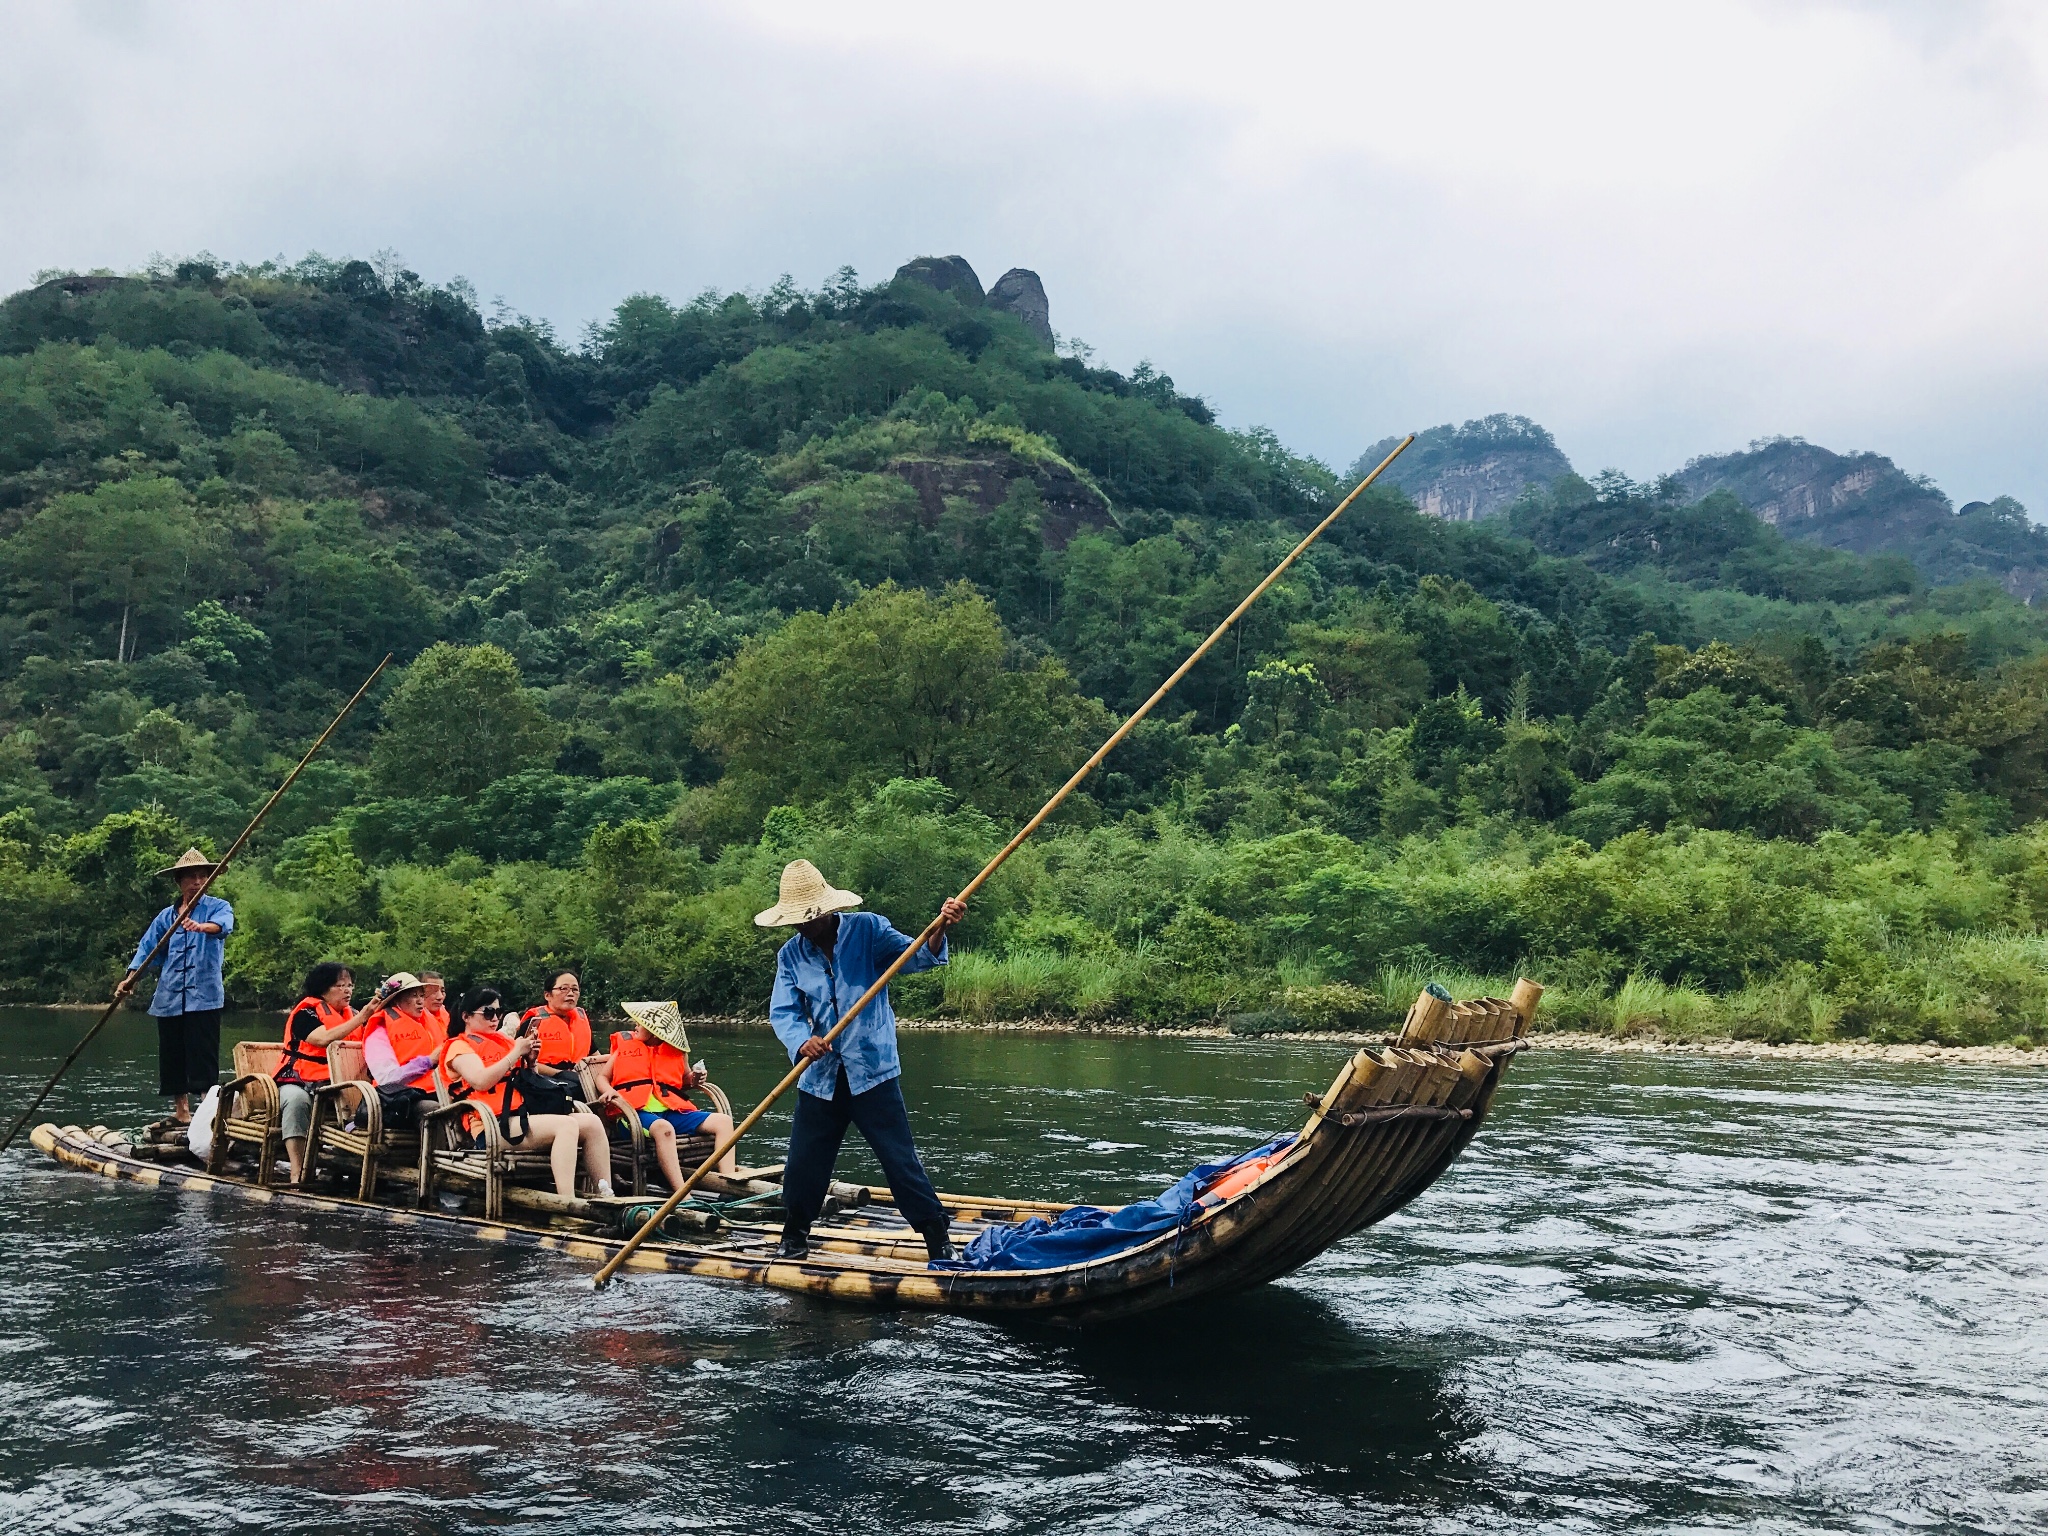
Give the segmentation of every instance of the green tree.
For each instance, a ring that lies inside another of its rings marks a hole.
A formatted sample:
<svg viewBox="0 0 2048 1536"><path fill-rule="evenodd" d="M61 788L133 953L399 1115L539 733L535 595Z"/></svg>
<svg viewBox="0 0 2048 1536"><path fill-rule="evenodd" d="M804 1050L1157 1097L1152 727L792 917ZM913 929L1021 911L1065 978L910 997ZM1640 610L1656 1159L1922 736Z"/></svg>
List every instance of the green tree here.
<svg viewBox="0 0 2048 1536"><path fill-rule="evenodd" d="M383 727L376 741L371 762L377 779L392 794L408 797L434 795L471 796L508 774L546 762L558 751L562 733L524 686L518 665L511 655L495 645L462 646L440 643L420 654L383 706Z"/></svg>
<svg viewBox="0 0 2048 1536"><path fill-rule="evenodd" d="M992 604L964 584L939 596L885 585L827 614L800 613L770 636L750 643L703 696L703 740L720 754L759 812L776 803L844 802L895 779L935 779L991 815L1012 817L1034 806L1050 786L1079 762L1107 714L1078 692L1058 661L1006 666L1006 640Z"/></svg>
<svg viewBox="0 0 2048 1536"><path fill-rule="evenodd" d="M10 588L10 608L39 615L62 635L79 632L92 650L123 662L176 627L189 599L218 577L220 532L199 516L188 493L174 481L159 477L141 477L108 483L89 493L57 496L0 547L0 564Z"/></svg>

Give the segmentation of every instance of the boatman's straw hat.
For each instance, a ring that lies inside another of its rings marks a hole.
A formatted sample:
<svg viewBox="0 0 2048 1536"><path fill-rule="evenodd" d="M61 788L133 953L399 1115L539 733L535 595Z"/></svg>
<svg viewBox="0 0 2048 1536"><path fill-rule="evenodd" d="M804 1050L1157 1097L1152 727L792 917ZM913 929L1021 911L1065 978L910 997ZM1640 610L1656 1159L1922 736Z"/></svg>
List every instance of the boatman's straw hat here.
<svg viewBox="0 0 2048 1536"><path fill-rule="evenodd" d="M178 876L188 872L203 874L209 874L217 867L216 862L209 859L197 847L191 847L172 864L157 871L158 875Z"/></svg>
<svg viewBox="0 0 2048 1536"><path fill-rule="evenodd" d="M677 1003L673 1001L623 1002L623 1010L634 1022L644 1027L658 1039L688 1054L690 1047L685 1026Z"/></svg>
<svg viewBox="0 0 2048 1536"><path fill-rule="evenodd" d="M809 860L800 859L787 864L781 874L778 903L757 914L754 921L761 927L797 926L831 913L861 905L862 896L832 887Z"/></svg>

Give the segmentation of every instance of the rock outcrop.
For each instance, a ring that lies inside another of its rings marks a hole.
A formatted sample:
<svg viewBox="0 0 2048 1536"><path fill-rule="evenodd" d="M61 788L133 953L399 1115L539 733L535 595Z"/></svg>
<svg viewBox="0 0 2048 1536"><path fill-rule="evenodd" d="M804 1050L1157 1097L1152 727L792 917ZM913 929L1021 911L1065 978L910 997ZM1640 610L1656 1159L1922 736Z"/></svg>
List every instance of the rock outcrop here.
<svg viewBox="0 0 2048 1536"><path fill-rule="evenodd" d="M1048 347L1054 345L1054 336L1049 320L1049 303L1039 275L1029 269L1013 268L1003 274L987 293L987 307L1016 315L1031 333Z"/></svg>
<svg viewBox="0 0 2048 1536"><path fill-rule="evenodd" d="M1011 268L985 293L971 264L961 255L919 257L903 264L894 275L895 280L914 282L950 294L965 305L985 307L1017 316L1031 333L1050 349L1054 344L1047 297L1039 276L1029 269Z"/></svg>
<svg viewBox="0 0 2048 1536"><path fill-rule="evenodd" d="M918 494L924 526L937 528L950 500L985 515L1001 505L1018 479L1030 480L1037 488L1042 506L1040 529L1045 546L1060 550L1079 532L1106 528L1112 521L1110 506L1099 493L1063 463L1028 462L996 449L974 457L905 459L889 464L887 470L905 480Z"/></svg>
<svg viewBox="0 0 2048 1536"><path fill-rule="evenodd" d="M978 306L984 302L984 290L971 264L958 254L947 256L923 256L915 258L899 267L894 275L895 280L916 282L943 292L951 293L964 304Z"/></svg>
<svg viewBox="0 0 2048 1536"><path fill-rule="evenodd" d="M1718 489L1728 489L1764 521L1779 527L1784 534L1868 552L1882 546L1887 535L1917 533L1952 516L1950 500L1928 481L1905 474L1889 459L1871 452L1839 454L1794 437L1755 441L1746 451L1698 457L1688 462L1676 477L1692 500Z"/></svg>
<svg viewBox="0 0 2048 1536"><path fill-rule="evenodd" d="M1747 450L1692 459L1676 476L1688 500L1725 488L1788 537L1864 554L1891 553L1907 556L1936 584L1989 577L2030 603L2048 588L2048 533L2032 523L2018 503L2007 497L1954 510L1949 498L1926 477L1907 474L1888 458L1871 452L1840 454L1794 437L1754 441Z"/></svg>
<svg viewBox="0 0 2048 1536"><path fill-rule="evenodd" d="M1491 517L1512 502L1529 485L1546 487L1573 468L1546 430L1526 417L1498 414L1456 426L1447 423L1418 433L1416 442L1389 468L1383 479L1401 487L1424 513L1449 520L1474 521ZM1399 437L1389 437L1367 449L1351 469L1353 483L1370 471L1400 441Z"/></svg>

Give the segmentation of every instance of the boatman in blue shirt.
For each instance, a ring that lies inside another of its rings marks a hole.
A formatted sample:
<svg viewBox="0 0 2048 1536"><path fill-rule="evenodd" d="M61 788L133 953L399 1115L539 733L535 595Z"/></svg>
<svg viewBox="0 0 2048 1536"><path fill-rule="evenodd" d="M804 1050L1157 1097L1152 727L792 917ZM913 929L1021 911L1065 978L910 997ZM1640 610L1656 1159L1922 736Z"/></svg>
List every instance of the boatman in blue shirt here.
<svg viewBox="0 0 2048 1536"><path fill-rule="evenodd" d="M900 955L916 942L878 914L848 911L863 900L858 894L832 888L810 861L796 860L782 871L778 903L755 917L759 927L795 927L798 933L780 948L770 1021L792 1060L811 1063L801 1078L783 1177L785 1224L777 1257L798 1260L809 1254L809 1229L821 1210L847 1125L857 1125L883 1169L898 1210L923 1237L932 1259L952 1258L948 1218L917 1155L901 1089L895 1018L885 989L830 1047L821 1038ZM908 975L947 963L947 932L966 915L963 901L947 899L935 934L898 974Z"/></svg>
<svg viewBox="0 0 2048 1536"><path fill-rule="evenodd" d="M161 910L141 939L116 995L125 997L164 933L175 928L159 960L161 972L148 1010L157 1020L159 1036L160 1092L174 1100L173 1119L182 1124L191 1120L193 1098L219 1083L220 1016L224 1005L224 939L234 928L234 914L229 902L208 893L189 912L185 911L216 865L195 847L159 873L176 877L180 900Z"/></svg>

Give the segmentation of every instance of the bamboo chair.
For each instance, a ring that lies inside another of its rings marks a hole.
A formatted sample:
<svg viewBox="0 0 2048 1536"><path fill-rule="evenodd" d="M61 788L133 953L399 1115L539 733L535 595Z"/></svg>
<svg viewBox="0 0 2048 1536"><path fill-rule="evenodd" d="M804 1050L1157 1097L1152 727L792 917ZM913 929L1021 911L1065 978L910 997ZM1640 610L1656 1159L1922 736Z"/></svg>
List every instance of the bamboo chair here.
<svg viewBox="0 0 2048 1536"><path fill-rule="evenodd" d="M483 1189L485 1220L503 1220L504 1192L508 1185L554 1187L552 1160L547 1152L525 1151L506 1140L496 1116L470 1100L456 1098L437 1071L435 1079L437 1107L422 1106L418 1159L418 1205L430 1206L443 1180ZM584 1178L579 1166L579 1185Z"/></svg>
<svg viewBox="0 0 2048 1536"><path fill-rule="evenodd" d="M418 1161L420 1138L416 1129L385 1126L382 1103L366 1068L361 1042L347 1039L327 1046L330 1084L316 1090L308 1143L305 1180L310 1185L328 1161L353 1160L358 1170L358 1198L367 1202L375 1196L381 1174L386 1168L411 1170Z"/></svg>
<svg viewBox="0 0 2048 1536"><path fill-rule="evenodd" d="M270 1185L283 1150L280 1092L274 1076L283 1053L282 1042L239 1041L233 1046L233 1077L220 1091L212 1147L207 1163L208 1173L222 1174L236 1145L252 1149L256 1160L254 1182L262 1188Z"/></svg>

